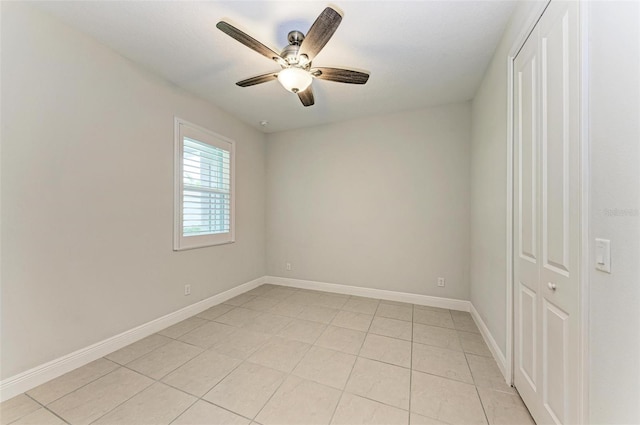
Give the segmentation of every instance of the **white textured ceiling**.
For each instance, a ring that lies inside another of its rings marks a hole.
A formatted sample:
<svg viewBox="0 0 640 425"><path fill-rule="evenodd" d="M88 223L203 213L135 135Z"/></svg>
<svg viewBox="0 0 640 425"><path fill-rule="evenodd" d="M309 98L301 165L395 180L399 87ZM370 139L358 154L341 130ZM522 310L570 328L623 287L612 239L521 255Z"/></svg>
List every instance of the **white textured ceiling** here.
<svg viewBox="0 0 640 425"><path fill-rule="evenodd" d="M354 118L469 100L473 97L515 5L513 1L342 1L335 3L308 1L63 1L34 3L39 7L73 27L90 35L126 57L179 86L206 99L252 126L271 132L304 127ZM317 80L313 82L316 105L304 108L296 96L286 91L275 81L247 88L239 88L234 83L244 78L280 69L277 64L242 45L217 29L215 25L221 19L227 20L278 52L287 44L286 36L290 30L297 29L305 33L318 15L328 4L344 12L343 21L333 37L313 62L315 66L344 67L370 71L371 75L367 85L353 85ZM262 129L258 123L266 119L270 125Z"/></svg>

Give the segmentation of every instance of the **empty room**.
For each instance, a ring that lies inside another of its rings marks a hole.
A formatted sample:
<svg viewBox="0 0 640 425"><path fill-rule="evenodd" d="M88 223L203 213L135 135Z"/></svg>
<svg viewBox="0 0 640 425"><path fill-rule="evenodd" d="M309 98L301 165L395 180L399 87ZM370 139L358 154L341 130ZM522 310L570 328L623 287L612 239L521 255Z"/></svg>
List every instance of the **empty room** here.
<svg viewBox="0 0 640 425"><path fill-rule="evenodd" d="M99 1L0 1L0 425L293 424L640 424L640 2L575 0L303 1Z"/></svg>

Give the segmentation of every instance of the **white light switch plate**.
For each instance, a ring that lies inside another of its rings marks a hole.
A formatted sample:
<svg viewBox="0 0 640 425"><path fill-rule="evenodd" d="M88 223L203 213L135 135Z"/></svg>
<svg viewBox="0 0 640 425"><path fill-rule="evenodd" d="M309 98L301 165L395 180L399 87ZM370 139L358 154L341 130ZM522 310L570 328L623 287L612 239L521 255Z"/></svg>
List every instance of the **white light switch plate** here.
<svg viewBox="0 0 640 425"><path fill-rule="evenodd" d="M595 265L596 269L604 272L611 273L610 243L610 240L600 239L595 239Z"/></svg>

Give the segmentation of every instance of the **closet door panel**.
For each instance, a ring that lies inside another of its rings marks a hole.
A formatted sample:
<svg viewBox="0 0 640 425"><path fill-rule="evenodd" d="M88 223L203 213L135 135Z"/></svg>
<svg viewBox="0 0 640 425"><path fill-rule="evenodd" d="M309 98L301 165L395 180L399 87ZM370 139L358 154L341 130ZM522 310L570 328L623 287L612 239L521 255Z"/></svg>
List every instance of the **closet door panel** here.
<svg viewBox="0 0 640 425"><path fill-rule="evenodd" d="M579 337L580 286L579 271L580 232L580 189L579 88L577 3L552 1L539 25L540 74L541 98L541 217L542 251L540 275L540 292L542 303L542 402L546 416L541 422L561 424L576 422L579 390Z"/></svg>
<svg viewBox="0 0 640 425"><path fill-rule="evenodd" d="M541 142L542 152L541 156L542 198L542 229L543 267L563 275L568 275L570 240L569 230L570 222L570 201L569 197L570 171L569 157L570 151L570 122L569 117L570 109L568 33L568 15L564 14L556 25L551 27L542 36L540 41L541 53Z"/></svg>
<svg viewBox="0 0 640 425"><path fill-rule="evenodd" d="M538 207L537 190L537 164L538 150L536 121L537 117L537 58L533 51L529 56L524 52L525 56L521 62L517 64L516 77L517 84L516 95L516 108L518 124L518 133L516 137L517 150L518 190L518 215L519 257L536 265L538 256L538 240L537 211Z"/></svg>
<svg viewBox="0 0 640 425"><path fill-rule="evenodd" d="M567 377L569 357L569 315L544 299L543 304L542 318L543 344L542 350L543 354L543 367L542 373L543 377L542 402L545 410L556 424L566 424L566 416L567 400L565 396L568 389Z"/></svg>

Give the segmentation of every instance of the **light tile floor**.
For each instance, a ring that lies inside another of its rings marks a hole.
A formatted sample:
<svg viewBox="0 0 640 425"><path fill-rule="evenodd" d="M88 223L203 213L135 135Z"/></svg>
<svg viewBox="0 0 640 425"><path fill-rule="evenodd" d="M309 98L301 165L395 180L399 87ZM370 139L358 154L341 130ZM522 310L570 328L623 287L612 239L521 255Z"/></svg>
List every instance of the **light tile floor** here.
<svg viewBox="0 0 640 425"><path fill-rule="evenodd" d="M263 285L33 389L0 405L0 425L17 424L258 424L534 424L515 390L505 384L499 370L469 313L380 300L267 285Z"/></svg>

